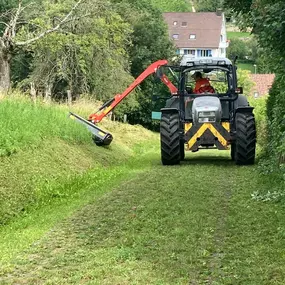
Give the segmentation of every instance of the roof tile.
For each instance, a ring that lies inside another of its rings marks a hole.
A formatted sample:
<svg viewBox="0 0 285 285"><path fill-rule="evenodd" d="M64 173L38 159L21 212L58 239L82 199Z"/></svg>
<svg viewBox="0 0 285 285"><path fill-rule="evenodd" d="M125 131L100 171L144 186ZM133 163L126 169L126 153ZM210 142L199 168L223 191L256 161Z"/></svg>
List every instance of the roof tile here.
<svg viewBox="0 0 285 285"><path fill-rule="evenodd" d="M255 92L258 92L259 96L264 96L268 94L271 87L273 83L275 76L275 74L250 74L251 81L252 80L255 84L256 85L252 87L251 94L253 97Z"/></svg>

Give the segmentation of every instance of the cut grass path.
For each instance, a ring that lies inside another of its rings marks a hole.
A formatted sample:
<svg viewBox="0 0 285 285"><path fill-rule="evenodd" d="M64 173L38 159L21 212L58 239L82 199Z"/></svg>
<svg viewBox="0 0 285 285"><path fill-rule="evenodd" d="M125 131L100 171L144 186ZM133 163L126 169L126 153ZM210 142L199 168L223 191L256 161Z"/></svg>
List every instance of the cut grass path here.
<svg viewBox="0 0 285 285"><path fill-rule="evenodd" d="M0 274L0 284L160 284L281 284L285 284L285 211L281 204L257 202L251 199L251 193L257 190L270 190L270 186L260 180L254 166L246 167L237 167L229 159L229 153L215 151L205 153L189 154L180 166L161 167L158 152L149 154L147 166L117 185L100 197L95 199L90 196L89 202L65 219L58 221L52 229L47 230L44 236L24 251L4 262ZM60 206L55 211L61 212Z"/></svg>

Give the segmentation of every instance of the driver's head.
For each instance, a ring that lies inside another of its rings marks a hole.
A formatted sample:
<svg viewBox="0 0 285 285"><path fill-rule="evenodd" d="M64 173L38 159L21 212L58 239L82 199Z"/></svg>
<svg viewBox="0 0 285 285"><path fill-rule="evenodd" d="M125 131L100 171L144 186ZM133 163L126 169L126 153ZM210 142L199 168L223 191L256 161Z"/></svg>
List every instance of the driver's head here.
<svg viewBox="0 0 285 285"><path fill-rule="evenodd" d="M196 82L197 80L202 78L202 73L198 71L196 71L192 76L192 77Z"/></svg>

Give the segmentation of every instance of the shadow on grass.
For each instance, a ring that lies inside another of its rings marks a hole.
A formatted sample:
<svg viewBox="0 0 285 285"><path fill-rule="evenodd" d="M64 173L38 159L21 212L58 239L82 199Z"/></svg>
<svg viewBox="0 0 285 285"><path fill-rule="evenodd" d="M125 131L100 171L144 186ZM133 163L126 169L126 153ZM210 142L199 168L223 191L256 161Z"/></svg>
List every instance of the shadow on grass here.
<svg viewBox="0 0 285 285"><path fill-rule="evenodd" d="M234 161L232 161L230 157L225 155L221 155L205 154L199 154L195 155L191 154L190 155L186 155L185 159L181 163L181 165L191 165L195 164L206 165L227 165L225 166L235 165Z"/></svg>
<svg viewBox="0 0 285 285"><path fill-rule="evenodd" d="M230 154L216 150L217 151L211 151L207 153L207 151L201 151L198 153L186 152L184 160L180 162L180 165L176 165L177 166L198 165L203 165L222 166L220 165L229 166L235 166L235 162L231 160ZM162 165L161 160L162 159L158 156L154 158L150 158L152 159L150 163L154 166L157 166ZM170 165L169 167L175 167L175 165Z"/></svg>

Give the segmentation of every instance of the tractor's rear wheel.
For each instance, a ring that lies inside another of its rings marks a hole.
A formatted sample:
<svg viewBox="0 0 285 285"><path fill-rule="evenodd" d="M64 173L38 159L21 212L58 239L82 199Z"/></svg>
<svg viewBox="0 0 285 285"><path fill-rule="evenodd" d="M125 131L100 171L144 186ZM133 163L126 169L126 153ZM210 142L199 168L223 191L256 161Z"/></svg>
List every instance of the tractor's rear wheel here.
<svg viewBox="0 0 285 285"><path fill-rule="evenodd" d="M236 135L234 159L237 165L245 165L254 164L255 157L256 139L256 129L254 115L251 113L237 113L236 118Z"/></svg>
<svg viewBox="0 0 285 285"><path fill-rule="evenodd" d="M179 119L179 115L177 112L173 113L162 113L161 121L160 126L160 130L161 152L161 160L163 165L172 165L179 164L181 159L181 144L179 128L180 123Z"/></svg>

